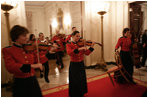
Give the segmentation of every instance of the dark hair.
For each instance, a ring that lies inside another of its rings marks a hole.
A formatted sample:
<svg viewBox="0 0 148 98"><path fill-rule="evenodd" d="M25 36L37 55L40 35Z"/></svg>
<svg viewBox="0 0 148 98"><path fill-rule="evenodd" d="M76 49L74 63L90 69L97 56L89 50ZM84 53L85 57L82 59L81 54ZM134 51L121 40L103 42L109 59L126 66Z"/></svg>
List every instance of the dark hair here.
<svg viewBox="0 0 148 98"><path fill-rule="evenodd" d="M18 38L19 36L25 34L29 33L28 29L24 27L19 25L15 25L15 27L14 25L10 31L10 36L13 42L15 42Z"/></svg>
<svg viewBox="0 0 148 98"><path fill-rule="evenodd" d="M130 31L130 29L128 28L124 28L122 33L124 37L124 34L128 31Z"/></svg>
<svg viewBox="0 0 148 98"><path fill-rule="evenodd" d="M147 29L145 29L144 34L147 34Z"/></svg>
<svg viewBox="0 0 148 98"><path fill-rule="evenodd" d="M78 33L81 33L79 31L75 31L70 35L74 36Z"/></svg>
<svg viewBox="0 0 148 98"><path fill-rule="evenodd" d="M77 27L72 27L72 30L75 28Z"/></svg>
<svg viewBox="0 0 148 98"><path fill-rule="evenodd" d="M33 39L32 40L33 36L36 36L34 34L30 34L29 39L30 40L32 41Z"/></svg>
<svg viewBox="0 0 148 98"><path fill-rule="evenodd" d="M44 33L40 32L39 35L39 36Z"/></svg>

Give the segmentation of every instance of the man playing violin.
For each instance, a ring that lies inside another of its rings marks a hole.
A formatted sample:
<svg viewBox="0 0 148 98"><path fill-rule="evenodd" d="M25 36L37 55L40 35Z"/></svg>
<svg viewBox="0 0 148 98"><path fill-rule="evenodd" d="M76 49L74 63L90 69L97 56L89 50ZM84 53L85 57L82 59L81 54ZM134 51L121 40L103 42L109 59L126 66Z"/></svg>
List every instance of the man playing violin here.
<svg viewBox="0 0 148 98"><path fill-rule="evenodd" d="M46 40L44 37L44 35L41 31L39 34L38 44L39 42L43 42L43 44Z"/></svg>
<svg viewBox="0 0 148 98"><path fill-rule="evenodd" d="M59 46L59 47L56 51L56 59L57 59L56 63L61 66L61 70L62 68L63 70L64 66L62 58L64 55L64 49L65 51L64 42L65 44L64 38L63 38L59 36L60 34L58 30L56 30L56 34L52 39L52 41L57 43Z"/></svg>
<svg viewBox="0 0 148 98"><path fill-rule="evenodd" d="M44 78L47 83L49 83L48 74L49 74L49 70L48 59L44 59L44 57L47 52L47 50L39 49L39 55L41 64L42 63L45 68ZM46 41L44 38L44 35L41 31L41 33L39 33L39 39L37 41L38 45L39 44L47 45L46 44L45 40ZM40 71L40 76L42 79L43 75L43 71Z"/></svg>

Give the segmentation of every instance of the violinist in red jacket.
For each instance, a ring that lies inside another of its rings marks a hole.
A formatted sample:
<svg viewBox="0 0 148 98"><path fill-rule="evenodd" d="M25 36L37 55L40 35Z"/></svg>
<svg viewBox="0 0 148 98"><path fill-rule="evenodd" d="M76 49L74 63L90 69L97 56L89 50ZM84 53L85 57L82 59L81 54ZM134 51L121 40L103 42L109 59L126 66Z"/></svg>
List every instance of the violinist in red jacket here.
<svg viewBox="0 0 148 98"><path fill-rule="evenodd" d="M64 45L65 41L63 37L61 37L59 32L60 31L56 30L56 34L52 39L52 41L57 43L59 46L59 47L56 51L56 59L57 59L56 63L61 66L61 70L62 68L63 70L64 66L62 58L64 55L64 51L65 49Z"/></svg>
<svg viewBox="0 0 148 98"><path fill-rule="evenodd" d="M17 25L16 25L11 29L10 34L10 36L13 42L14 42L13 45L2 49L3 56L4 58L5 66L8 71L9 72L14 75L13 92L13 96L16 97L38 97L42 96L42 94L37 80L35 76L35 71L34 69L38 68L43 71L42 64L37 62L37 56L36 52L25 52L24 48L24 44L27 44L27 35L29 31L24 27ZM53 50L51 51L46 53L47 56L51 55L50 54ZM43 58L47 58L46 56Z"/></svg>
<svg viewBox="0 0 148 98"><path fill-rule="evenodd" d="M71 42L71 38L72 40L71 36L72 38L71 34L69 35L68 36L65 40L66 43ZM76 27L72 27L72 33L75 31L77 31L77 28Z"/></svg>
<svg viewBox="0 0 148 98"><path fill-rule="evenodd" d="M84 55L88 55L94 50L93 45L94 47L94 41L88 50L85 46L81 47L78 46L77 43L80 38L80 34L79 31L74 31L72 34L72 41L66 44L67 52L67 53L70 57L70 61L69 74L69 96L74 97L80 97L84 96L84 94L88 92L87 87L86 75L85 70L84 59Z"/></svg>
<svg viewBox="0 0 148 98"><path fill-rule="evenodd" d="M45 68L44 78L47 83L49 83L48 75L49 73L49 67L48 60L49 59L45 58L44 57L47 52L47 50L39 50L40 63L41 62ZM41 33L39 33L39 39L37 41L38 44L46 44L46 42L44 41L46 41L44 37L44 35L41 31ZM42 79L43 75L42 70L40 73L40 76Z"/></svg>

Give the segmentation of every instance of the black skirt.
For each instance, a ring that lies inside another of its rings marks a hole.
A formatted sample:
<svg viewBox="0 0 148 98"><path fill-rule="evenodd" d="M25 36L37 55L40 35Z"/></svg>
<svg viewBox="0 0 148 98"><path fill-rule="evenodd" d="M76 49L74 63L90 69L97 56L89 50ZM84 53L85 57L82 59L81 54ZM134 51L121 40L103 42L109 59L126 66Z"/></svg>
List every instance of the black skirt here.
<svg viewBox="0 0 148 98"><path fill-rule="evenodd" d="M70 62L69 73L69 96L74 97L80 97L84 95L84 93L87 93L88 92L87 87L86 73L85 70L84 62L83 61L81 62Z"/></svg>
<svg viewBox="0 0 148 98"><path fill-rule="evenodd" d="M120 51L120 55L122 63L125 69L128 73L127 75L125 72L125 75L128 79L129 80L132 82L133 82L133 61L131 55L131 53L130 52ZM126 82L125 78L121 75L120 71L116 71L115 73L114 71L114 77L117 81L118 82L122 83ZM122 70L124 71L123 68Z"/></svg>
<svg viewBox="0 0 148 98"><path fill-rule="evenodd" d="M16 78L14 79L13 90L13 96L16 97L42 97L42 94L37 80L35 76L27 78Z"/></svg>
<svg viewBox="0 0 148 98"><path fill-rule="evenodd" d="M128 73L132 76L133 76L133 62L132 57L130 52L120 51L121 60L124 67Z"/></svg>

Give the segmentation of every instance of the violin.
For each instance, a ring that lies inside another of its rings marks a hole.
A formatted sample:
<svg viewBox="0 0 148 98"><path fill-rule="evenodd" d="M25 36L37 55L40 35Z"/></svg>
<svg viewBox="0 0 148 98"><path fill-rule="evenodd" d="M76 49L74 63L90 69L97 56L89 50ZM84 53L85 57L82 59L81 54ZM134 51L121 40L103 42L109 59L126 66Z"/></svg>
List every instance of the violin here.
<svg viewBox="0 0 148 98"><path fill-rule="evenodd" d="M91 40L87 40L87 41L83 39L80 39L77 43L77 44L79 47L83 47L84 45L89 46L93 45L92 44L92 41ZM97 42L94 43L97 44L100 46L101 46L103 45Z"/></svg>
<svg viewBox="0 0 148 98"><path fill-rule="evenodd" d="M49 43L51 44L47 44L43 42L39 42L41 43L38 43L38 47L39 51L46 51L50 49L50 47L54 47L52 42ZM27 43L29 44L25 44L23 47L26 52L31 52L37 49L37 47L35 43ZM60 46L58 44L56 43L58 46ZM57 48L59 49L60 47Z"/></svg>
<svg viewBox="0 0 148 98"><path fill-rule="evenodd" d="M41 41L38 45L38 49L41 51L45 51L49 49L49 47L51 47L53 46L42 42Z"/></svg>
<svg viewBox="0 0 148 98"><path fill-rule="evenodd" d="M29 43L24 45L23 46L23 50L24 48L25 52L31 52L35 50L36 48L36 46L32 43L33 44Z"/></svg>
<svg viewBox="0 0 148 98"><path fill-rule="evenodd" d="M58 34L57 36L61 38L66 38L66 35L64 34Z"/></svg>
<svg viewBox="0 0 148 98"><path fill-rule="evenodd" d="M26 52L31 52L35 50L36 50L36 45L32 44L28 43L30 44L25 44L24 47L23 47ZM38 44L38 47L40 51L43 51L48 50L48 49L50 45L42 44Z"/></svg>

